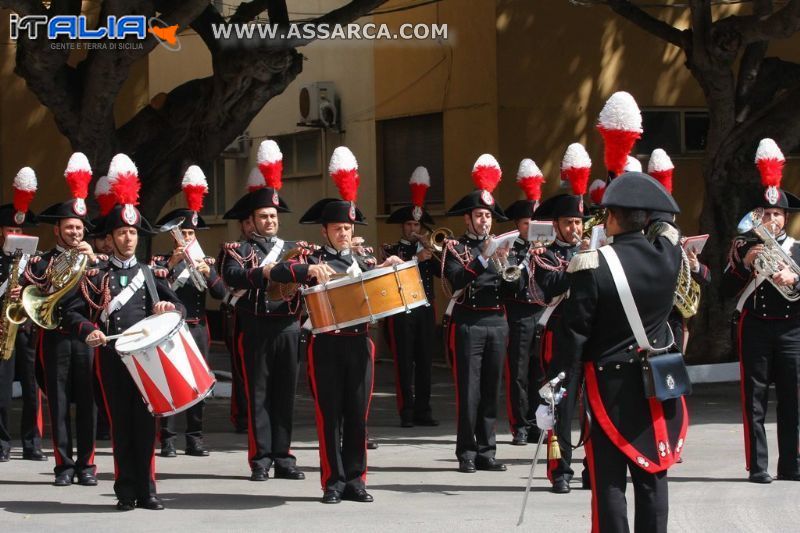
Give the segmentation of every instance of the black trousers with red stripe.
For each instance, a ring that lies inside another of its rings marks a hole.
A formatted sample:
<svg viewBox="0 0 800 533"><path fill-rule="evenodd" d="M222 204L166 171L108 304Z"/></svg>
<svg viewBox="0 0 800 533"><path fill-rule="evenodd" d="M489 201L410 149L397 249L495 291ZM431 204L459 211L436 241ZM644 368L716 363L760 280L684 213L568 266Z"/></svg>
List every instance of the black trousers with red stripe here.
<svg viewBox="0 0 800 533"><path fill-rule="evenodd" d="M308 372L316 409L316 422L319 441L322 490L344 491L346 487L353 490L365 488L367 469L367 421L374 377L374 345L369 337L365 333L352 335L319 334L310 339L308 351Z"/></svg>
<svg viewBox="0 0 800 533"><path fill-rule="evenodd" d="M451 346L455 353L454 373L456 382L457 420L457 434L456 455L459 460L492 460L496 453L496 421L509 326L502 311L474 311L457 307L454 313L450 336Z"/></svg>
<svg viewBox="0 0 800 533"><path fill-rule="evenodd" d="M31 338L27 328L21 327L18 331L14 350L10 359L6 360L0 360L0 449L10 449L12 440L9 424L9 416L12 399L12 387L16 375L19 379L22 386L22 396L23 406L21 420L21 430L23 453L41 449L42 424L41 401L40 391L35 378L35 347L31 342Z"/></svg>
<svg viewBox="0 0 800 533"><path fill-rule="evenodd" d="M112 448L115 467L115 476L114 491L119 500L143 499L156 495L155 464L156 420L149 411L132 377L113 347L108 346L101 349L95 359L95 366L101 385L101 389L111 426Z"/></svg>
<svg viewBox="0 0 800 533"><path fill-rule="evenodd" d="M668 520L668 487L666 470L655 474L642 470L611 442L599 424L593 424L589 441L585 444L590 474L592 493L592 533L618 533L630 531L627 515L626 485L629 472L634 488L635 508L634 529L635 533L666 533Z"/></svg>
<svg viewBox="0 0 800 533"><path fill-rule="evenodd" d="M750 314L745 310L739 321L739 345L742 376L742 400L745 441L746 465L751 474L768 471L768 448L764 425L767 409L770 383L774 383L777 400L777 425L779 457L777 471L780 476L795 476L800 474L800 457L798 452L800 425L800 405L798 401L800 382L800 323L797 319L781 320L764 320Z"/></svg>
<svg viewBox="0 0 800 533"><path fill-rule="evenodd" d="M192 448L203 444L203 415L205 403L204 400L197 403L185 411L186 427L185 432L186 448ZM209 336L206 322L197 323L190 323L186 324L202 355L207 358L209 351ZM174 443L177 436L177 419L180 415L160 418L160 439L162 446L168 442Z"/></svg>
<svg viewBox="0 0 800 533"><path fill-rule="evenodd" d="M231 360L231 378L230 421L236 430L246 429L248 425L247 402L246 388L244 380L241 357L238 348L239 329L235 309L223 304L220 308L223 316L223 335Z"/></svg>
<svg viewBox="0 0 800 533"><path fill-rule="evenodd" d="M248 403L249 462L251 469L260 468L269 469L273 463L280 468L295 466L296 459L290 452L298 366L298 354L300 327L297 317L281 317L267 318L239 313L240 327L239 346L242 356Z"/></svg>
<svg viewBox="0 0 800 533"><path fill-rule="evenodd" d="M583 380L582 364L578 360L569 371L567 380L565 384L565 393L556 408L556 425L555 429L560 449L560 459L548 460L548 477L553 482L563 479L570 481L574 475L574 471L571 466L572 454L572 422L576 412Z"/></svg>
<svg viewBox="0 0 800 533"><path fill-rule="evenodd" d="M389 344L394 356L396 371L396 382L398 411L402 419L429 419L432 413L430 404L431 390L431 374L436 324L434 306L417 307L409 313L395 315L386 319L389 332Z"/></svg>
<svg viewBox="0 0 800 533"><path fill-rule="evenodd" d="M534 351L537 322L543 309L540 305L509 302L506 304L507 314L507 320L509 329L506 366L507 404L508 417L511 431L515 434L519 430L535 427L534 413L529 402L529 389L532 383L534 390L538 381L543 375L540 356Z"/></svg>
<svg viewBox="0 0 800 533"><path fill-rule="evenodd" d="M93 386L93 368L94 350L76 338L54 331L45 331L40 338L39 359L43 369L50 419L56 466L54 470L56 476L63 473L71 475L86 471L94 474L96 470L94 463L96 407ZM71 408L71 403L75 403L75 442L77 447L73 455L73 442Z"/></svg>
<svg viewBox="0 0 800 533"><path fill-rule="evenodd" d="M18 332L15 347L16 375L21 384L23 409L20 421L23 453L28 453L41 449L41 443L43 429L41 391L36 379L35 364L38 338L31 330L31 324L25 324Z"/></svg>

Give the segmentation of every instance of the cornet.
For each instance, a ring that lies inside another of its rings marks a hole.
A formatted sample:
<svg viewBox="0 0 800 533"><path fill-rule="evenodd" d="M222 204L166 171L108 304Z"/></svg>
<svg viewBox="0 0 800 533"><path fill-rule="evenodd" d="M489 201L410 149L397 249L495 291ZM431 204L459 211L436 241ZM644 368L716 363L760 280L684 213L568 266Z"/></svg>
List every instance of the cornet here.
<svg viewBox="0 0 800 533"><path fill-rule="evenodd" d="M495 265L495 269L500 273L503 280L507 282L516 282L521 276L521 267L517 265L513 265L509 264L507 255L502 257L495 251L492 255L489 260ZM484 227L484 234L487 239L491 237L488 232L489 230L488 225Z"/></svg>

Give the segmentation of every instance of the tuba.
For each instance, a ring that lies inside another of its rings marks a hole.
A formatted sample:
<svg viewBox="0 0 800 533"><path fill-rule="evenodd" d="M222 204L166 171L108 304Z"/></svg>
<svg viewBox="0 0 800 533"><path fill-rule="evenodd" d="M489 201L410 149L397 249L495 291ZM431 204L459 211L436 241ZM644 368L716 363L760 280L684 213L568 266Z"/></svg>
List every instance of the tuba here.
<svg viewBox="0 0 800 533"><path fill-rule="evenodd" d="M772 279L773 275L779 272L784 268L788 268L800 277L800 267L780 245L769 230L761 223L763 210L757 209L748 214L739 224L739 231L751 229L764 244L764 251L755 258L752 266L757 275L767 280L787 300L792 302L800 300L800 292L792 286L779 286Z"/></svg>
<svg viewBox="0 0 800 533"><path fill-rule="evenodd" d="M74 288L85 272L88 262L87 255L70 248L55 258L51 264L47 277L48 284L52 292L44 293L37 287L32 285L25 288L23 292L20 305L26 314L36 324L45 330L53 330L58 326L61 319L58 309L59 301Z"/></svg>

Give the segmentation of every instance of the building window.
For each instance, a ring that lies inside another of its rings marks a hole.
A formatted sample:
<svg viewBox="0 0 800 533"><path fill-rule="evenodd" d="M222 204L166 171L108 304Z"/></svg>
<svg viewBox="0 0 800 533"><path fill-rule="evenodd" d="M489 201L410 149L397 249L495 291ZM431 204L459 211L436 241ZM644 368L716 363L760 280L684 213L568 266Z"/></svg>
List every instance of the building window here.
<svg viewBox="0 0 800 533"><path fill-rule="evenodd" d="M676 155L699 154L705 152L709 122L708 112L704 110L678 109L650 109L642 111L644 133L641 140L636 144L636 153L642 155L649 155L655 148L662 148L670 155Z"/></svg>
<svg viewBox="0 0 800 533"><path fill-rule="evenodd" d="M431 185L426 198L426 204L443 204L444 200L443 128L443 118L441 113L437 113L377 121L378 156L384 207L384 213L388 213L396 207L410 202L410 193L408 182L415 168L419 166L426 167L430 175Z"/></svg>
<svg viewBox="0 0 800 533"><path fill-rule="evenodd" d="M226 211L225 178L225 159L219 157L206 166L203 170L206 175L209 191L205 199L203 207L200 213L203 217L212 220L223 216Z"/></svg>
<svg viewBox="0 0 800 533"><path fill-rule="evenodd" d="M318 129L291 134L271 137L279 146L283 155L284 170L283 175L284 179L317 177L321 177L323 173L322 168L322 150L321 133Z"/></svg>

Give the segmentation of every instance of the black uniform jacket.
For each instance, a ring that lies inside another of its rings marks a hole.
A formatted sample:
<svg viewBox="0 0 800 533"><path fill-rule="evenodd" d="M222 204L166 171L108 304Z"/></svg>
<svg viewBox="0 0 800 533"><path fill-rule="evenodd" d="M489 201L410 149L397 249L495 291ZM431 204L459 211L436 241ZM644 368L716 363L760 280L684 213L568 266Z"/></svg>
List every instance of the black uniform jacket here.
<svg viewBox="0 0 800 533"><path fill-rule="evenodd" d="M611 441L639 467L651 473L663 471L677 461L683 446L688 424L688 416L684 399L663 402L645 397L636 341L627 320L609 267L604 257L597 250L576 255L570 264L570 296L564 303L562 318L555 327L559 340L548 373L550 379L562 371L568 373L575 357L580 357L584 363L586 394L594 423L599 424ZM661 348L674 343L666 321L672 309L681 256L676 228L662 223L656 230L652 244L641 231L614 236L610 245L616 252L624 270L651 346Z"/></svg>
<svg viewBox="0 0 800 533"><path fill-rule="evenodd" d="M418 266L428 302L432 304L435 298L434 283L434 277L441 276L441 263L434 258L418 263ZM383 258L394 255L405 261L409 261L416 257L418 250L418 244L402 239L398 243L390 244L384 244L382 247Z"/></svg>
<svg viewBox="0 0 800 533"><path fill-rule="evenodd" d="M485 268L479 258L484 239L476 237L470 234L466 234L456 241L448 240L445 245L444 274L453 291L464 289L463 293L457 302L457 306L480 311L499 311L503 309L503 299L517 293L521 290L521 279L516 282L507 282L502 279L501 274L495 261L489 260Z"/></svg>
<svg viewBox="0 0 800 533"><path fill-rule="evenodd" d="M222 299L226 293L224 285L214 266L215 260L210 257L205 257L205 261L210 267L210 276L206 278L207 290L199 290L190 278L186 278L182 285L175 287L175 283L178 278L186 269L185 260L177 263L173 269L168 268L172 253L165 255L157 255L152 257L150 263L157 277L164 277L186 308L186 321L190 323L206 320L206 291L215 299Z"/></svg>

